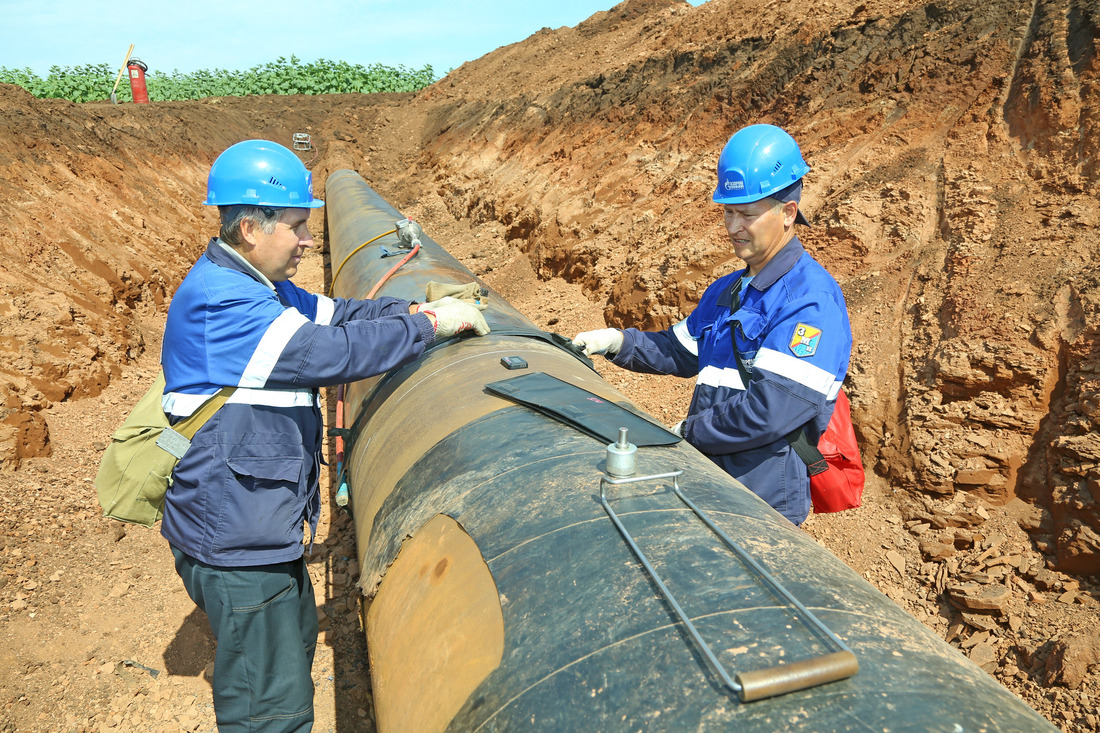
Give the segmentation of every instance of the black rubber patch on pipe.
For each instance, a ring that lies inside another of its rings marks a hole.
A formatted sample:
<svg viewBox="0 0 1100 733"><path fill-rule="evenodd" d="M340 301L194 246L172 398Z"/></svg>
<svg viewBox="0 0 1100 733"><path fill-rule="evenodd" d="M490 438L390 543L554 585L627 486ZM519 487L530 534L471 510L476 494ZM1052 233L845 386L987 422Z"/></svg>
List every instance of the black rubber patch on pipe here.
<svg viewBox="0 0 1100 733"><path fill-rule="evenodd" d="M542 372L534 372L484 385L486 389L493 393L529 407L571 426L606 443L617 442L620 428L628 428L628 441L639 447L672 445L682 440L675 434L635 413L579 387Z"/></svg>

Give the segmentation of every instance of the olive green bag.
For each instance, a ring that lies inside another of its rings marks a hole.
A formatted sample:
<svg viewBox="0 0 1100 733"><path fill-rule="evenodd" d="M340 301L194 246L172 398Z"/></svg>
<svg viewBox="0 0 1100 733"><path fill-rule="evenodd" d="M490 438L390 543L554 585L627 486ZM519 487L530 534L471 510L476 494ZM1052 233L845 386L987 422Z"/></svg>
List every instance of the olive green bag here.
<svg viewBox="0 0 1100 733"><path fill-rule="evenodd" d="M159 372L154 383L138 402L123 424L114 434L101 460L95 483L104 516L126 522L152 527L162 517L165 493L171 482L174 468L189 447L192 436L227 400L236 388L224 388L207 401L191 416L171 426L161 406L165 385L163 372Z"/></svg>

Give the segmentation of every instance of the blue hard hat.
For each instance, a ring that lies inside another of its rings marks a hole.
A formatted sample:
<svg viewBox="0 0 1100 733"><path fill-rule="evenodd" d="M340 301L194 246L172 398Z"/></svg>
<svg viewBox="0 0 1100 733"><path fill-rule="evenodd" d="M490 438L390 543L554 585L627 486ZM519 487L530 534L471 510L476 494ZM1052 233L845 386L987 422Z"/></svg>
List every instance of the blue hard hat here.
<svg viewBox="0 0 1100 733"><path fill-rule="evenodd" d="M789 187L811 170L803 159L798 144L787 132L773 125L757 124L742 128L731 137L723 149L717 165L717 185L712 198L718 204L741 204L750 203L770 196Z"/></svg>
<svg viewBox="0 0 1100 733"><path fill-rule="evenodd" d="M222 206L239 204L280 208L321 208L325 202L313 197L312 174L292 150L273 142L264 140L247 140L231 146L221 153L211 167L208 179L208 191L204 205Z"/></svg>

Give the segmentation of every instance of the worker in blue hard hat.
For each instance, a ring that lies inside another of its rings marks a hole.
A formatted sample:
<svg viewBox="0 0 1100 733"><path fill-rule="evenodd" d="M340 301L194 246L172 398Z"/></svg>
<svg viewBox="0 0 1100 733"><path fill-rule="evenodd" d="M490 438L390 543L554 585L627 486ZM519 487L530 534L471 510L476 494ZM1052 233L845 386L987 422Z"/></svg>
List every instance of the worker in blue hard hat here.
<svg viewBox="0 0 1100 733"><path fill-rule="evenodd" d="M804 445L815 446L827 426L848 367L852 337L844 296L834 278L804 250L794 226L809 224L799 207L804 176L810 171L794 138L777 126L756 123L738 131L730 138L719 157L713 201L722 206L726 231L734 252L747 266L711 284L690 316L663 332L605 329L578 334L573 341L589 354L604 354L617 365L637 371L697 378L687 416L674 430L796 525L804 522L812 505Z"/></svg>
<svg viewBox="0 0 1100 733"><path fill-rule="evenodd" d="M313 241L308 226L309 213L324 204L313 196L311 173L290 149L266 140L248 140L227 148L211 166L205 204L219 207L220 229L174 294L168 313L161 358L165 381L163 408L173 423L192 415L225 386L236 389L194 435L178 463L166 496L161 530L170 545L178 571L191 598L206 614L217 642L212 687L219 731L309 731L314 723L311 670L318 633L317 604L303 557L305 525L314 537L320 512L319 470L323 441L318 389L380 374L415 360L431 342L468 330L489 333L480 307L453 297L427 305L389 297L367 300L331 298L306 292L289 281Z"/></svg>

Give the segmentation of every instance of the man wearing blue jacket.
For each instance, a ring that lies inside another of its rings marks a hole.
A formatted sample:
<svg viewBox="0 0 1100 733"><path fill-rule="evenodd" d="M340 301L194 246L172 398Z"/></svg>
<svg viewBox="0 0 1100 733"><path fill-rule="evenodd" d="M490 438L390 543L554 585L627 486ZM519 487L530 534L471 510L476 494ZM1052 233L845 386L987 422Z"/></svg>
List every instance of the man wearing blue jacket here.
<svg viewBox="0 0 1100 733"><path fill-rule="evenodd" d="M224 386L236 388L224 405L199 429L177 466L166 497L161 532L170 544L177 569L191 598L207 613L217 645L212 685L218 731L309 732L314 719L311 669L318 631L314 594L304 560L304 525L314 535L320 511L319 469L323 438L318 388L374 376L415 360L432 341L471 329L482 335L489 332L479 308L452 298L425 305L392 298L353 300L310 294L289 282L313 240L307 226L310 211L324 204L313 196L311 174L291 150L272 142L251 139L224 150L211 167L206 205L218 205L222 226L175 293L168 312L161 359L166 382L163 406L172 422L188 417Z"/></svg>
<svg viewBox="0 0 1100 733"><path fill-rule="evenodd" d="M733 134L720 155L713 201L723 206L725 226L734 252L747 267L719 279L707 288L695 310L684 320L661 332L609 329L581 333L573 340L589 354L605 354L617 365L639 372L693 376L697 379L687 417L674 430L797 526L806 520L811 507L808 470L787 438L804 426L807 439L814 447L827 426L848 367L852 337L844 296L834 278L805 251L794 230L794 224L809 224L799 209L803 176L810 170L792 136L776 126L759 124L746 127Z"/></svg>

